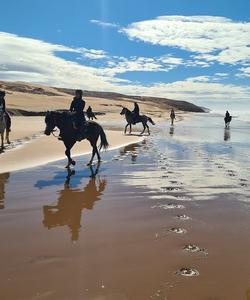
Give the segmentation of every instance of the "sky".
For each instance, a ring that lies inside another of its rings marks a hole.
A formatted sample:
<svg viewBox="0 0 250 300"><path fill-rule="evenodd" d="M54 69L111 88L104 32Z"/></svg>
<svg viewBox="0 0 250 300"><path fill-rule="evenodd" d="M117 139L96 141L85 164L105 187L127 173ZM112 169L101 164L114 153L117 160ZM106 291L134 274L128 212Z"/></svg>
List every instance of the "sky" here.
<svg viewBox="0 0 250 300"><path fill-rule="evenodd" d="M0 80L21 81L60 87L80 88L84 90L109 91L133 95L155 96L188 101L211 108L246 110L250 104L250 0L212 0L208 1L186 0L37 0L9 0L1 2L0 41Z"/></svg>

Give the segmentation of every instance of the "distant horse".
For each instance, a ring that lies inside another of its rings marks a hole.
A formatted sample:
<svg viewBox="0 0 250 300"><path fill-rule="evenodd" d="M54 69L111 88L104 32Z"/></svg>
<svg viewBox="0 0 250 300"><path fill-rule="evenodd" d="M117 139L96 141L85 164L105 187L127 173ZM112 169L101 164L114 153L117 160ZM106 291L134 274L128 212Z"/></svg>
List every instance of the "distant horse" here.
<svg viewBox="0 0 250 300"><path fill-rule="evenodd" d="M87 116L89 120L97 119L93 111L92 110L91 106L90 105L86 111Z"/></svg>
<svg viewBox="0 0 250 300"><path fill-rule="evenodd" d="M230 116L226 116L224 119L225 123L225 128L229 128L230 123L232 119L232 116L228 115Z"/></svg>
<svg viewBox="0 0 250 300"><path fill-rule="evenodd" d="M130 126L130 129L129 133L131 133L132 127L131 125L135 123L142 123L143 127L143 131L139 134L143 134L147 128L149 136L150 134L149 126L147 124L148 120L152 125L156 125L155 124L151 118L145 115L140 115L135 121L134 118L133 113L128 109L124 107L121 112L120 115L125 115L126 121L127 121L127 125L125 127L124 132L126 135L127 127Z"/></svg>
<svg viewBox="0 0 250 300"><path fill-rule="evenodd" d="M1 141L1 145L0 149L4 149L4 135L6 131L6 141L9 145L10 144L9 135L9 129L7 127L7 122L5 113L0 112L0 129Z"/></svg>
<svg viewBox="0 0 250 300"><path fill-rule="evenodd" d="M71 165L75 165L75 161L71 158L71 154L70 152L72 148L75 144L77 140L77 130L74 129L72 121L72 116L70 112L60 111L47 111L45 118L46 127L44 133L47 135L49 135L53 132L55 127L59 128L61 138L66 148L65 154L68 159L68 163L66 167L67 169ZM83 139L87 139L90 143L92 147L92 155L88 165L92 164L95 155L96 153L99 163L101 159L97 146L97 141L100 136L101 142L99 150L103 149L107 149L109 145L107 140L106 135L101 125L92 121L88 121L90 122L86 122L86 129L84 133Z"/></svg>

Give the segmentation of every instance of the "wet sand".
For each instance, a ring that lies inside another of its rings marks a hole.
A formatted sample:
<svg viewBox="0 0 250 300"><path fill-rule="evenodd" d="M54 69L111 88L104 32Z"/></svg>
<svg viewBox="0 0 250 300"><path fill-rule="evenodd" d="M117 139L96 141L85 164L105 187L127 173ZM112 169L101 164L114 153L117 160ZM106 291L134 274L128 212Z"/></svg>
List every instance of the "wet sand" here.
<svg viewBox="0 0 250 300"><path fill-rule="evenodd" d="M191 119L187 119L171 127L164 122L155 127L152 135L140 143L105 153L104 163L91 169L84 167L87 156L79 157L79 162L74 172L67 174L62 161L24 171L0 174L0 231L1 243L0 252L1 270L0 299L72 299L117 300L130 299L134 300L155 299L180 300L184 299L205 300L250 300L250 262L249 258L250 238L250 183L249 124L234 121L229 131L224 131L222 119L212 115L197 115ZM181 276L179 271L184 268L197 270L199 276ZM184 251L184 245L198 245L199 252Z"/></svg>
<svg viewBox="0 0 250 300"><path fill-rule="evenodd" d="M5 149L0 152L0 173L2 173L25 169L46 164L52 162L65 158L65 147L62 141L58 141L57 137L60 131L55 132L55 136L51 135L47 136L43 133L45 128L44 117L12 117L11 145L5 145ZM137 131L134 131L135 135L128 135L125 137L123 133L124 122L120 121L117 121L118 127L111 127L107 128L105 121L107 117L106 115L101 119L97 121L101 124L103 124L109 145L109 149L113 149L133 143L142 141L143 137L139 135L138 126L137 127ZM73 157L85 154L89 154L92 152L92 148L87 140L84 140L75 144L71 152ZM65 160L65 166L66 164L66 158ZM100 142L98 141L98 146Z"/></svg>

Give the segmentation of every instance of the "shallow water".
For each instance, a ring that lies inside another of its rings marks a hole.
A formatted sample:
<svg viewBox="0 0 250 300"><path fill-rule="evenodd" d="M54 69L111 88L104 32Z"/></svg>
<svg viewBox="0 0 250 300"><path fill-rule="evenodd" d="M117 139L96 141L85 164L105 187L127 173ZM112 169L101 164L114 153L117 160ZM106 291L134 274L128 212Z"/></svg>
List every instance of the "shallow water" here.
<svg viewBox="0 0 250 300"><path fill-rule="evenodd" d="M105 153L101 166L85 167L88 157L77 158L77 168L67 175L63 161L37 168L0 175L0 236L1 240L0 255L1 268L0 299L109 299L143 299L179 300L183 299L226 300L250 300L250 181L249 124L233 121L231 128L225 132L223 121L216 115L198 115L170 127L166 124L160 124L153 129L153 134L142 143ZM196 270L199 276L180 276L180 270ZM203 251L184 251L185 245L195 245Z"/></svg>

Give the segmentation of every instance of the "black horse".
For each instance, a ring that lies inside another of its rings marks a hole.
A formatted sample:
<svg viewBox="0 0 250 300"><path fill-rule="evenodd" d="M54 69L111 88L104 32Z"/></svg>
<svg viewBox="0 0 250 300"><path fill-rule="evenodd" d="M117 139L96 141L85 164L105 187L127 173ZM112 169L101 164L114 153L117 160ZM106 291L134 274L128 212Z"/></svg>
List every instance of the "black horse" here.
<svg viewBox="0 0 250 300"><path fill-rule="evenodd" d="M128 133L131 133L132 128L132 124L137 123L142 123L143 127L143 131L139 134L143 134L147 128L149 136L150 134L149 126L147 124L148 120L152 125L156 125L155 124L151 118L145 115L139 115L137 119L134 120L134 116L132 112L128 109L124 107L121 112L120 115L125 115L126 121L127 121L127 125L125 126L124 133L126 134L127 127L130 126L130 132Z"/></svg>
<svg viewBox="0 0 250 300"><path fill-rule="evenodd" d="M68 163L66 167L67 169L71 165L75 165L75 161L71 158L71 154L70 152L72 148L75 144L77 140L77 130L74 129L72 121L72 116L70 112L60 111L47 111L45 118L46 127L44 133L47 135L49 135L53 132L55 127L59 128L61 138L65 145L66 149L65 153L68 159ZM95 155L96 153L99 163L101 159L97 146L97 141L100 136L101 142L99 150L103 149L107 149L109 145L107 140L106 135L103 129L98 123L91 121L88 122L86 122L86 129L84 133L83 139L87 139L90 143L92 147L92 155L88 165L92 164Z"/></svg>

